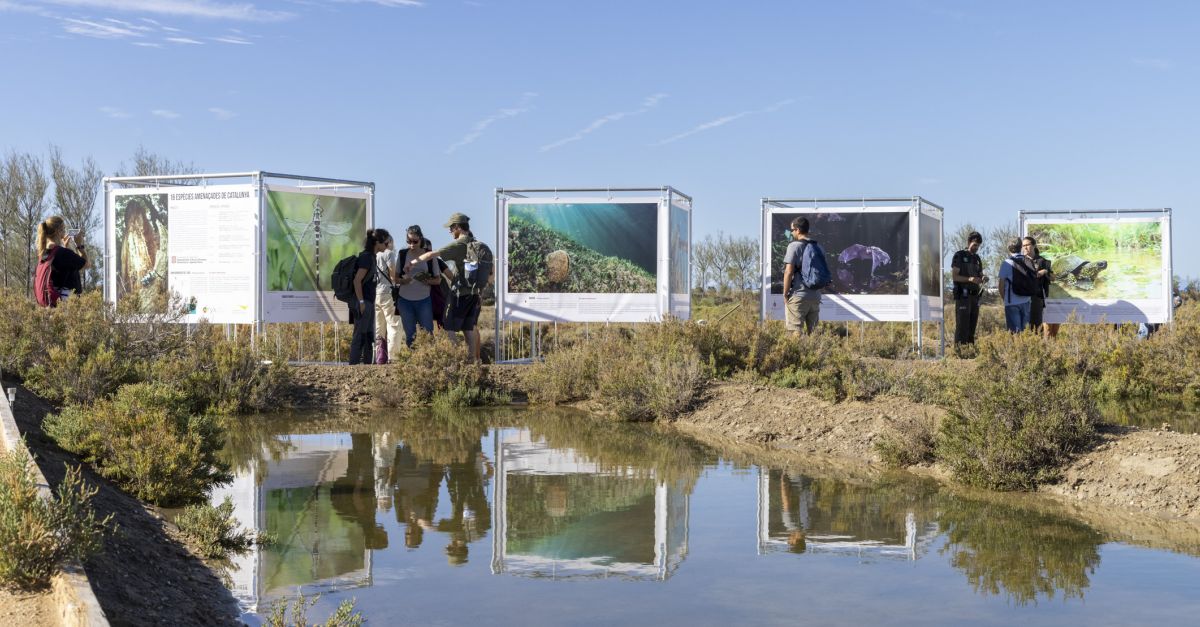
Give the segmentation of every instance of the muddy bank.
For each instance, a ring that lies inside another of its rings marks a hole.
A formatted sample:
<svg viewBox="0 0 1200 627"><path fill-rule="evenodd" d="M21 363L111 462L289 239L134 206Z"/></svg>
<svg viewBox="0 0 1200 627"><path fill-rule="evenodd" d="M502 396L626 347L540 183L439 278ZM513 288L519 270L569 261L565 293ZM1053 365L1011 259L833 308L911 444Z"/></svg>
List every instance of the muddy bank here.
<svg viewBox="0 0 1200 627"><path fill-rule="evenodd" d="M179 536L154 510L121 491L71 454L61 450L41 430L42 419L53 408L23 388L19 388L17 400L13 408L17 424L38 464L51 486L56 486L64 477L66 465L81 466L83 479L100 490L92 500L98 519L113 513L117 531L106 537L103 552L84 564L94 592L112 625L206 625L239 624L236 601L213 572L187 549Z"/></svg>
<svg viewBox="0 0 1200 627"><path fill-rule="evenodd" d="M881 461L874 444L895 425L916 419L941 419L945 410L894 397L883 397L867 402L827 403L804 391L734 383L713 384L696 410L673 422L677 428L701 439L718 438L798 455L842 458L835 465L855 464L881 467ZM1065 470L1061 483L1042 487L1041 492L1067 500L1172 518L1200 521L1200 435L1131 428L1105 428L1094 449L1081 456ZM915 470L946 480L946 472L936 467Z"/></svg>

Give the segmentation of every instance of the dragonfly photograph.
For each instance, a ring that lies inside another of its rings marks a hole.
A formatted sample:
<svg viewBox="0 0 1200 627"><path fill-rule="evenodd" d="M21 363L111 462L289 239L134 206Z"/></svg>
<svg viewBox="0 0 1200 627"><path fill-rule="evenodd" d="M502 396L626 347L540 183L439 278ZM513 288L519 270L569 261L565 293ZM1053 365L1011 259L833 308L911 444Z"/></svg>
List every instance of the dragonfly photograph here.
<svg viewBox="0 0 1200 627"><path fill-rule="evenodd" d="M267 261L267 290L272 291L287 291L306 292L331 290L330 277L338 260L360 251L367 227L366 198L346 197L274 190L267 193L268 206L265 253Z"/></svg>

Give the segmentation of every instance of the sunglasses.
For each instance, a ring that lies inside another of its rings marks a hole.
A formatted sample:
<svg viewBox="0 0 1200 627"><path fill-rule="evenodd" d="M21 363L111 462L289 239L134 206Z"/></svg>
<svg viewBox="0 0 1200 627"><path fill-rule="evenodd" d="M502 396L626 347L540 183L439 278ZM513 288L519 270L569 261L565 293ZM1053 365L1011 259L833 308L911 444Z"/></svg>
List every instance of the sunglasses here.
<svg viewBox="0 0 1200 627"><path fill-rule="evenodd" d="M407 242L410 245L420 245L422 242L419 240L408 239Z"/></svg>

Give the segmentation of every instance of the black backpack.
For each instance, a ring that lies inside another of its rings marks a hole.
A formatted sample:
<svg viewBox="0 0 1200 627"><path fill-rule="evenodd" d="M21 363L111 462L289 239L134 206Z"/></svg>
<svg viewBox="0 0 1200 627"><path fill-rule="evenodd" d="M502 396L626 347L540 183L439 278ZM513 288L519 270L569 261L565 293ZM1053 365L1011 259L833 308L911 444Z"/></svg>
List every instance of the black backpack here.
<svg viewBox="0 0 1200 627"><path fill-rule="evenodd" d="M347 257L339 261L335 266L331 276L331 285L336 299L348 303L353 303L356 299L353 282L356 271L356 265L358 254Z"/></svg>
<svg viewBox="0 0 1200 627"><path fill-rule="evenodd" d="M467 243L467 247L460 285L466 289L468 294L481 294L493 274L494 262L493 253L487 245L474 239Z"/></svg>
<svg viewBox="0 0 1200 627"><path fill-rule="evenodd" d="M1030 262L1023 257L1019 258L1010 258L1013 267L1012 278L1010 281L1010 288L1013 294L1028 297L1041 295L1040 283L1036 275L1036 271Z"/></svg>

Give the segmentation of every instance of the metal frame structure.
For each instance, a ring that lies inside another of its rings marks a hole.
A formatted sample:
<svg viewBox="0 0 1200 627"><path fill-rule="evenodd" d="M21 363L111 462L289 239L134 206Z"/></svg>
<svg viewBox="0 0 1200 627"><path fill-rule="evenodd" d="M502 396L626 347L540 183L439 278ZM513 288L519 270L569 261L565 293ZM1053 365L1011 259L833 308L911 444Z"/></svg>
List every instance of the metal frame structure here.
<svg viewBox="0 0 1200 627"><path fill-rule="evenodd" d="M109 219L111 192L134 188L188 187L208 185L210 181L218 181L222 184L248 184L255 190L258 206L259 233L256 237L254 254L255 272L252 278L256 302L255 320L252 325L252 337L263 332L265 323L265 291L261 269L263 254L262 236L263 218L266 214L266 188L273 183L280 184L285 183L308 190L326 189L362 193L367 196L367 217L369 226L374 224L374 206L375 186L373 182L262 171L140 176L105 177L103 181L105 233L104 256L106 272L112 267L114 251L108 246L115 227ZM104 280L104 295L107 302L116 302L115 285L110 281Z"/></svg>
<svg viewBox="0 0 1200 627"><path fill-rule="evenodd" d="M945 287L941 274L944 261L945 221L945 212L944 208L920 196L909 197L811 198L774 198L764 197L760 199L760 234L768 233L768 216L771 209L809 210L820 207L862 208L908 206L911 221L910 230L918 233L917 241L909 243L919 251L919 221L922 209L928 208L937 212L939 221L938 293L939 309L936 319L939 328L938 357L944 357L946 344L944 311ZM924 358L923 328L926 316L922 314L926 305L921 292L921 259L918 253L908 266L917 270L909 273L910 295L913 299L912 330L912 341L919 357ZM759 235L765 238L760 243L762 253L760 257L760 275L762 282L760 289L760 316L763 321L767 319L770 291L771 262L769 237Z"/></svg>
<svg viewBox="0 0 1200 627"><path fill-rule="evenodd" d="M1118 219L1122 216L1157 217L1166 221L1167 237L1163 245L1165 249L1167 266L1164 270L1164 283L1166 319L1166 324L1173 324L1174 308L1172 300L1174 262L1173 264L1174 248L1172 208L1161 208L1081 210L1019 210L1018 215L1018 230L1022 237L1026 235L1027 218L1062 216L1072 219Z"/></svg>
<svg viewBox="0 0 1200 627"><path fill-rule="evenodd" d="M635 194L658 193L667 204L668 212L673 202L682 201L688 206L689 244L692 237L692 220L693 198L672 187L666 185L655 187L574 187L552 188L495 188L494 193L494 204L496 227L496 258L507 259L506 223L503 216L505 203L509 199L557 198L562 194L603 193L611 200L616 201ZM528 345L507 346L508 325L523 325L527 323L517 321L507 322L503 321L500 282L507 280L507 269L504 273L496 272L494 278L496 301L494 316L495 324L494 350L496 363L529 363L541 358L541 322L529 322L530 332ZM687 284L689 296L692 276L689 262ZM670 308L670 293L667 297L667 308Z"/></svg>

